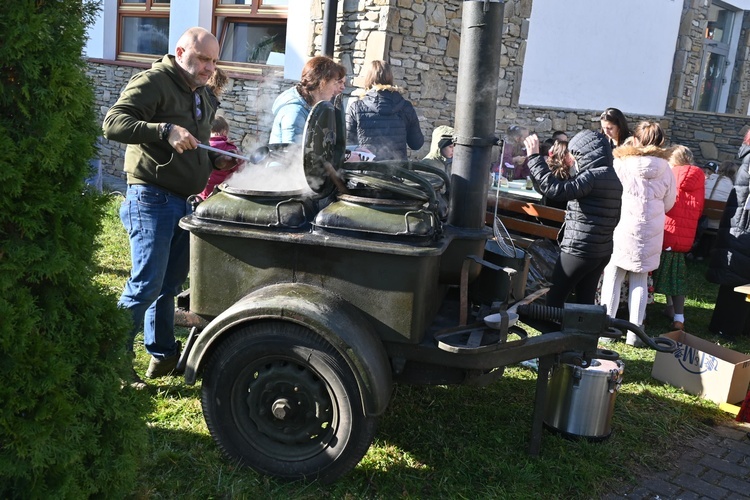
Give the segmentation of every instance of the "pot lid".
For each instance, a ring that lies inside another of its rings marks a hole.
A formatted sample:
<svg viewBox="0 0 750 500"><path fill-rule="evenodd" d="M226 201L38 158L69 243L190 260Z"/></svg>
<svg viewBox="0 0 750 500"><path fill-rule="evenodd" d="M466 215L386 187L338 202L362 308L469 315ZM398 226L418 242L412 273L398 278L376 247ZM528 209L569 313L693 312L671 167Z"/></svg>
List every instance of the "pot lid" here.
<svg viewBox="0 0 750 500"><path fill-rule="evenodd" d="M303 165L308 185L316 193L326 195L332 192L335 186L334 180L330 175L335 175L342 162L345 151L345 130L343 110L340 96L336 97L337 106L327 101L321 101L314 105L309 114L307 119L303 136Z"/></svg>
<svg viewBox="0 0 750 500"><path fill-rule="evenodd" d="M284 199L292 197L300 197L311 194L305 189L278 191L268 191L240 188L232 186L227 183L222 183L217 187L222 191L230 194L278 199Z"/></svg>

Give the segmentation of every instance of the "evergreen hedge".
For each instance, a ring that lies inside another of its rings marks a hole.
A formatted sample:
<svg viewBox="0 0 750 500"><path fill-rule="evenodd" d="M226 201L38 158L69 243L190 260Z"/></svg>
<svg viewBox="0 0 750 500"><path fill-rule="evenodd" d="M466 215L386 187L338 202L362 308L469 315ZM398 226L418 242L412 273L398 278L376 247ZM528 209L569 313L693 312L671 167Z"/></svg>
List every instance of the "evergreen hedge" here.
<svg viewBox="0 0 750 500"><path fill-rule="evenodd" d="M99 6L95 0L17 0L0 2L0 232L0 497L49 498L123 497L134 489L139 455L145 450L146 434L143 413L130 387L120 388L130 362L124 350L128 316L116 307L117 298L95 285L93 256L105 200L104 196L85 190L84 178L89 174L88 160L95 156L95 142L100 133L94 110L93 88L86 76L82 55L86 28Z"/></svg>

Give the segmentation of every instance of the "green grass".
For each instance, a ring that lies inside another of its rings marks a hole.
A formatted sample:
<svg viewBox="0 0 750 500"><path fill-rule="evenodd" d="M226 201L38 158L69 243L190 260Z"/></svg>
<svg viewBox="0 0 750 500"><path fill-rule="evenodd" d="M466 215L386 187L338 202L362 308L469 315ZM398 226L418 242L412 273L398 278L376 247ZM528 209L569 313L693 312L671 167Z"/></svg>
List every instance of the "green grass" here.
<svg viewBox="0 0 750 500"><path fill-rule="evenodd" d="M207 431L200 407L200 385L186 386L180 377L166 377L150 383L151 387L137 395L148 410L149 453L142 457L140 480L133 487L132 498L276 498L280 499L357 498L597 498L634 480L641 469L659 470L668 466L679 448L714 424L732 419L713 404L656 381L649 376L655 352L614 343L625 364L624 381L616 400L612 437L601 443L566 440L545 431L540 457L529 457L528 450L536 373L519 365L508 367L503 378L485 389L465 386L396 386L387 412L381 417L376 438L362 462L351 472L332 485L284 483L236 466L224 459ZM116 214L121 198L113 195L100 240L103 246L97 257L100 283L119 292L129 272L128 240ZM704 280L705 263L689 262L690 288L686 312L688 332L716 342L707 329L717 288ZM652 336L668 331L670 321L661 315L665 297L657 295L657 303L648 306L646 330ZM149 360L139 337L136 341L136 369L143 374ZM750 354L750 339L723 345ZM176 336L184 338L187 332L180 328Z"/></svg>

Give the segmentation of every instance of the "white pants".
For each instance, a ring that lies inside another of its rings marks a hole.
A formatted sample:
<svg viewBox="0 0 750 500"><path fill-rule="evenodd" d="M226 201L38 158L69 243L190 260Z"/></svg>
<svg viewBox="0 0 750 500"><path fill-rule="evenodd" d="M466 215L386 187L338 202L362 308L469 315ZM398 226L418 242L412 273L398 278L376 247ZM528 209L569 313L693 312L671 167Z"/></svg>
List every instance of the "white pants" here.
<svg viewBox="0 0 750 500"><path fill-rule="evenodd" d="M635 325L642 326L644 321L648 295L647 283L648 279L648 272L643 272L639 273L629 272L610 263L606 267L603 273L601 296L601 304L606 306L608 315L613 318L615 317L618 309L620 296L620 290L624 279L628 274L629 282L628 306L629 308L629 321Z"/></svg>

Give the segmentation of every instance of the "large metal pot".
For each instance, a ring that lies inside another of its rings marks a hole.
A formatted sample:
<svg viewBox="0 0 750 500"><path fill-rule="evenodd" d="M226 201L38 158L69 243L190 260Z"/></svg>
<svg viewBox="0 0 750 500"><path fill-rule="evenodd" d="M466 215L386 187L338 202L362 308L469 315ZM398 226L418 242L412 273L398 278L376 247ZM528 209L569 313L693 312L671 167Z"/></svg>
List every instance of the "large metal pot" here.
<svg viewBox="0 0 750 500"><path fill-rule="evenodd" d="M616 395L621 385L624 365L620 360L613 361L595 358L587 368L566 364L554 365L548 388L547 401L544 420L547 427L570 437L582 437L594 440L605 440L611 433L611 420L613 415Z"/></svg>

